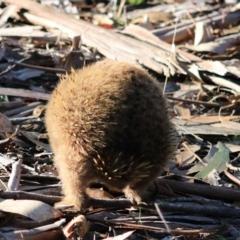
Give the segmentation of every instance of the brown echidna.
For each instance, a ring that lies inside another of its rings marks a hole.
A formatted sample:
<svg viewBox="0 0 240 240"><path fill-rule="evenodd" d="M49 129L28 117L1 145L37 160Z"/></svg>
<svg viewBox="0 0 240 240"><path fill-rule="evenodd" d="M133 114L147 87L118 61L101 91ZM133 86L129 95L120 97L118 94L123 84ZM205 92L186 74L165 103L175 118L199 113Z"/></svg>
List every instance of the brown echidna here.
<svg viewBox="0 0 240 240"><path fill-rule="evenodd" d="M175 133L169 120L166 101L158 82L143 69L137 66L124 62L105 60L74 72L62 79L53 93L47 107L46 116L46 124L52 148L55 155L54 160L57 167L62 184L63 191L65 197L61 204L74 204L76 209L81 209L84 205L86 198L86 188L93 182L101 182L112 190L124 192L127 198L134 203L140 203L147 187L159 174L168 161L172 158L175 145Z"/></svg>

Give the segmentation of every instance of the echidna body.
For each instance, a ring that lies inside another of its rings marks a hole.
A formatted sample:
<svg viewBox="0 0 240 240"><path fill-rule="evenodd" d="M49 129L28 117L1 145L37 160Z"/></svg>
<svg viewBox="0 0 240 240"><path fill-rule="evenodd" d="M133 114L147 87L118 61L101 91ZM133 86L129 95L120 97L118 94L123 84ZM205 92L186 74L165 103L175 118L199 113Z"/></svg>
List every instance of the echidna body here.
<svg viewBox="0 0 240 240"><path fill-rule="evenodd" d="M124 62L105 60L74 72L62 79L53 93L49 102L46 113L46 123L50 141L55 156L54 160L58 170L65 196L62 204L72 204L78 209L83 208L86 198L86 188L93 182L101 182L112 190L124 192L127 198L134 203L140 203L147 187L159 174L168 161L172 158L175 145L175 135L169 119L166 102L158 82L143 69L137 66Z"/></svg>

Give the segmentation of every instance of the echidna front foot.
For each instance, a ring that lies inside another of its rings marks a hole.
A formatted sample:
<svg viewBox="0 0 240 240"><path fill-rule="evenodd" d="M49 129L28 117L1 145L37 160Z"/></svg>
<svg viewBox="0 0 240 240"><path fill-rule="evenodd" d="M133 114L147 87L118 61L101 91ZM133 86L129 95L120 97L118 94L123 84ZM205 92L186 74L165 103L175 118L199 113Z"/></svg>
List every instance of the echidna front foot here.
<svg viewBox="0 0 240 240"><path fill-rule="evenodd" d="M140 188L136 188L129 186L128 186L122 191L124 191L126 198L128 198L131 203L135 205L138 205L144 203L154 202L157 196L157 188L155 192L149 192L145 190L147 189L142 187Z"/></svg>
<svg viewBox="0 0 240 240"><path fill-rule="evenodd" d="M144 194L144 192L141 188L141 192L139 189L136 189L130 186L128 186L123 190L126 197L133 205L138 205L142 203L142 201L143 203L142 198Z"/></svg>

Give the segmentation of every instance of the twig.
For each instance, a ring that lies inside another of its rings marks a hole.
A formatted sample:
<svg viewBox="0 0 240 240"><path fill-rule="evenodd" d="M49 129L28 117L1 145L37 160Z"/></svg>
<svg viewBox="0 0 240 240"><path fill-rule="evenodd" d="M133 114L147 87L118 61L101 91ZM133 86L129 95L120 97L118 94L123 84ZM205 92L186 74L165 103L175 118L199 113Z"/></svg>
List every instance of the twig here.
<svg viewBox="0 0 240 240"><path fill-rule="evenodd" d="M10 110L4 112L4 115L9 116L7 117L13 116L22 112L36 107L42 104L41 102L34 102L29 104L28 104L24 106Z"/></svg>
<svg viewBox="0 0 240 240"><path fill-rule="evenodd" d="M229 179L240 186L240 180L226 170L225 169L224 173Z"/></svg>
<svg viewBox="0 0 240 240"><path fill-rule="evenodd" d="M44 67L40 66L32 65L19 62L16 62L12 60L7 61L12 64L14 64L15 67L16 65L19 66L25 67L33 69L41 70L43 71L57 73L64 74L69 71L67 71L67 70L55 68Z"/></svg>
<svg viewBox="0 0 240 240"><path fill-rule="evenodd" d="M232 200L239 201L240 199L240 192L238 189L234 189L221 187L207 185L194 183L194 184L179 181L164 179L157 179L156 181L159 186L160 190L165 185L172 189L173 191L180 192L187 194L192 194L205 197L214 198L220 200L220 199L225 200Z"/></svg>
<svg viewBox="0 0 240 240"><path fill-rule="evenodd" d="M0 108L3 109L11 109L20 107L24 105L25 105L25 103L21 101L13 101L9 102L0 102ZM4 114L6 115L6 111Z"/></svg>
<svg viewBox="0 0 240 240"><path fill-rule="evenodd" d="M123 9L125 5L126 0L121 0L120 4L116 18L118 19L121 15Z"/></svg>
<svg viewBox="0 0 240 240"><path fill-rule="evenodd" d="M45 100L49 100L50 96L50 94L42 93L28 90L22 89L6 88L0 88L0 95L4 95L15 96L31 98L36 99Z"/></svg>
<svg viewBox="0 0 240 240"><path fill-rule="evenodd" d="M186 143L181 144L192 154L193 154L205 167L207 164L203 162L201 158L190 149L186 144Z"/></svg>
<svg viewBox="0 0 240 240"><path fill-rule="evenodd" d="M226 103L225 105L225 103L221 105L222 104L214 103L207 102L201 101L192 100L186 99L182 99L173 97L167 96L168 99L179 101L187 103L191 103L199 105L202 105L210 107L221 107L227 105Z"/></svg>

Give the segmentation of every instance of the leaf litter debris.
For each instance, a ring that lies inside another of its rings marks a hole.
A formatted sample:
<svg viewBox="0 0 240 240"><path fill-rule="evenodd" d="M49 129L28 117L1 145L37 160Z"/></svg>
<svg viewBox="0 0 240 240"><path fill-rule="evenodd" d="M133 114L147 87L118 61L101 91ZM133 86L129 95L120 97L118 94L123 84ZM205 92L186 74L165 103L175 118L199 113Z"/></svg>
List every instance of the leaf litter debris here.
<svg viewBox="0 0 240 240"><path fill-rule="evenodd" d="M240 196L239 190L240 182L240 102L239 98L240 56L240 4L236 1L199 0L195 1L181 0L148 0L114 1L110 0L34 1L7 0L0 3L0 35L1 39L0 54L0 198L0 239L171 239L240 239L240 210L239 206ZM169 113L175 126L181 137L175 156L168 169L156 180L155 186L149 186L149 191L159 191L155 206L150 204L139 207L131 206L129 201L97 184L89 191L92 207L85 213L74 212L69 209L54 209L53 204L61 200L61 186L52 160L53 156L46 132L44 113L47 102L61 75L71 72L71 68L81 68L104 57L136 63L146 68L159 80L169 101Z"/></svg>

